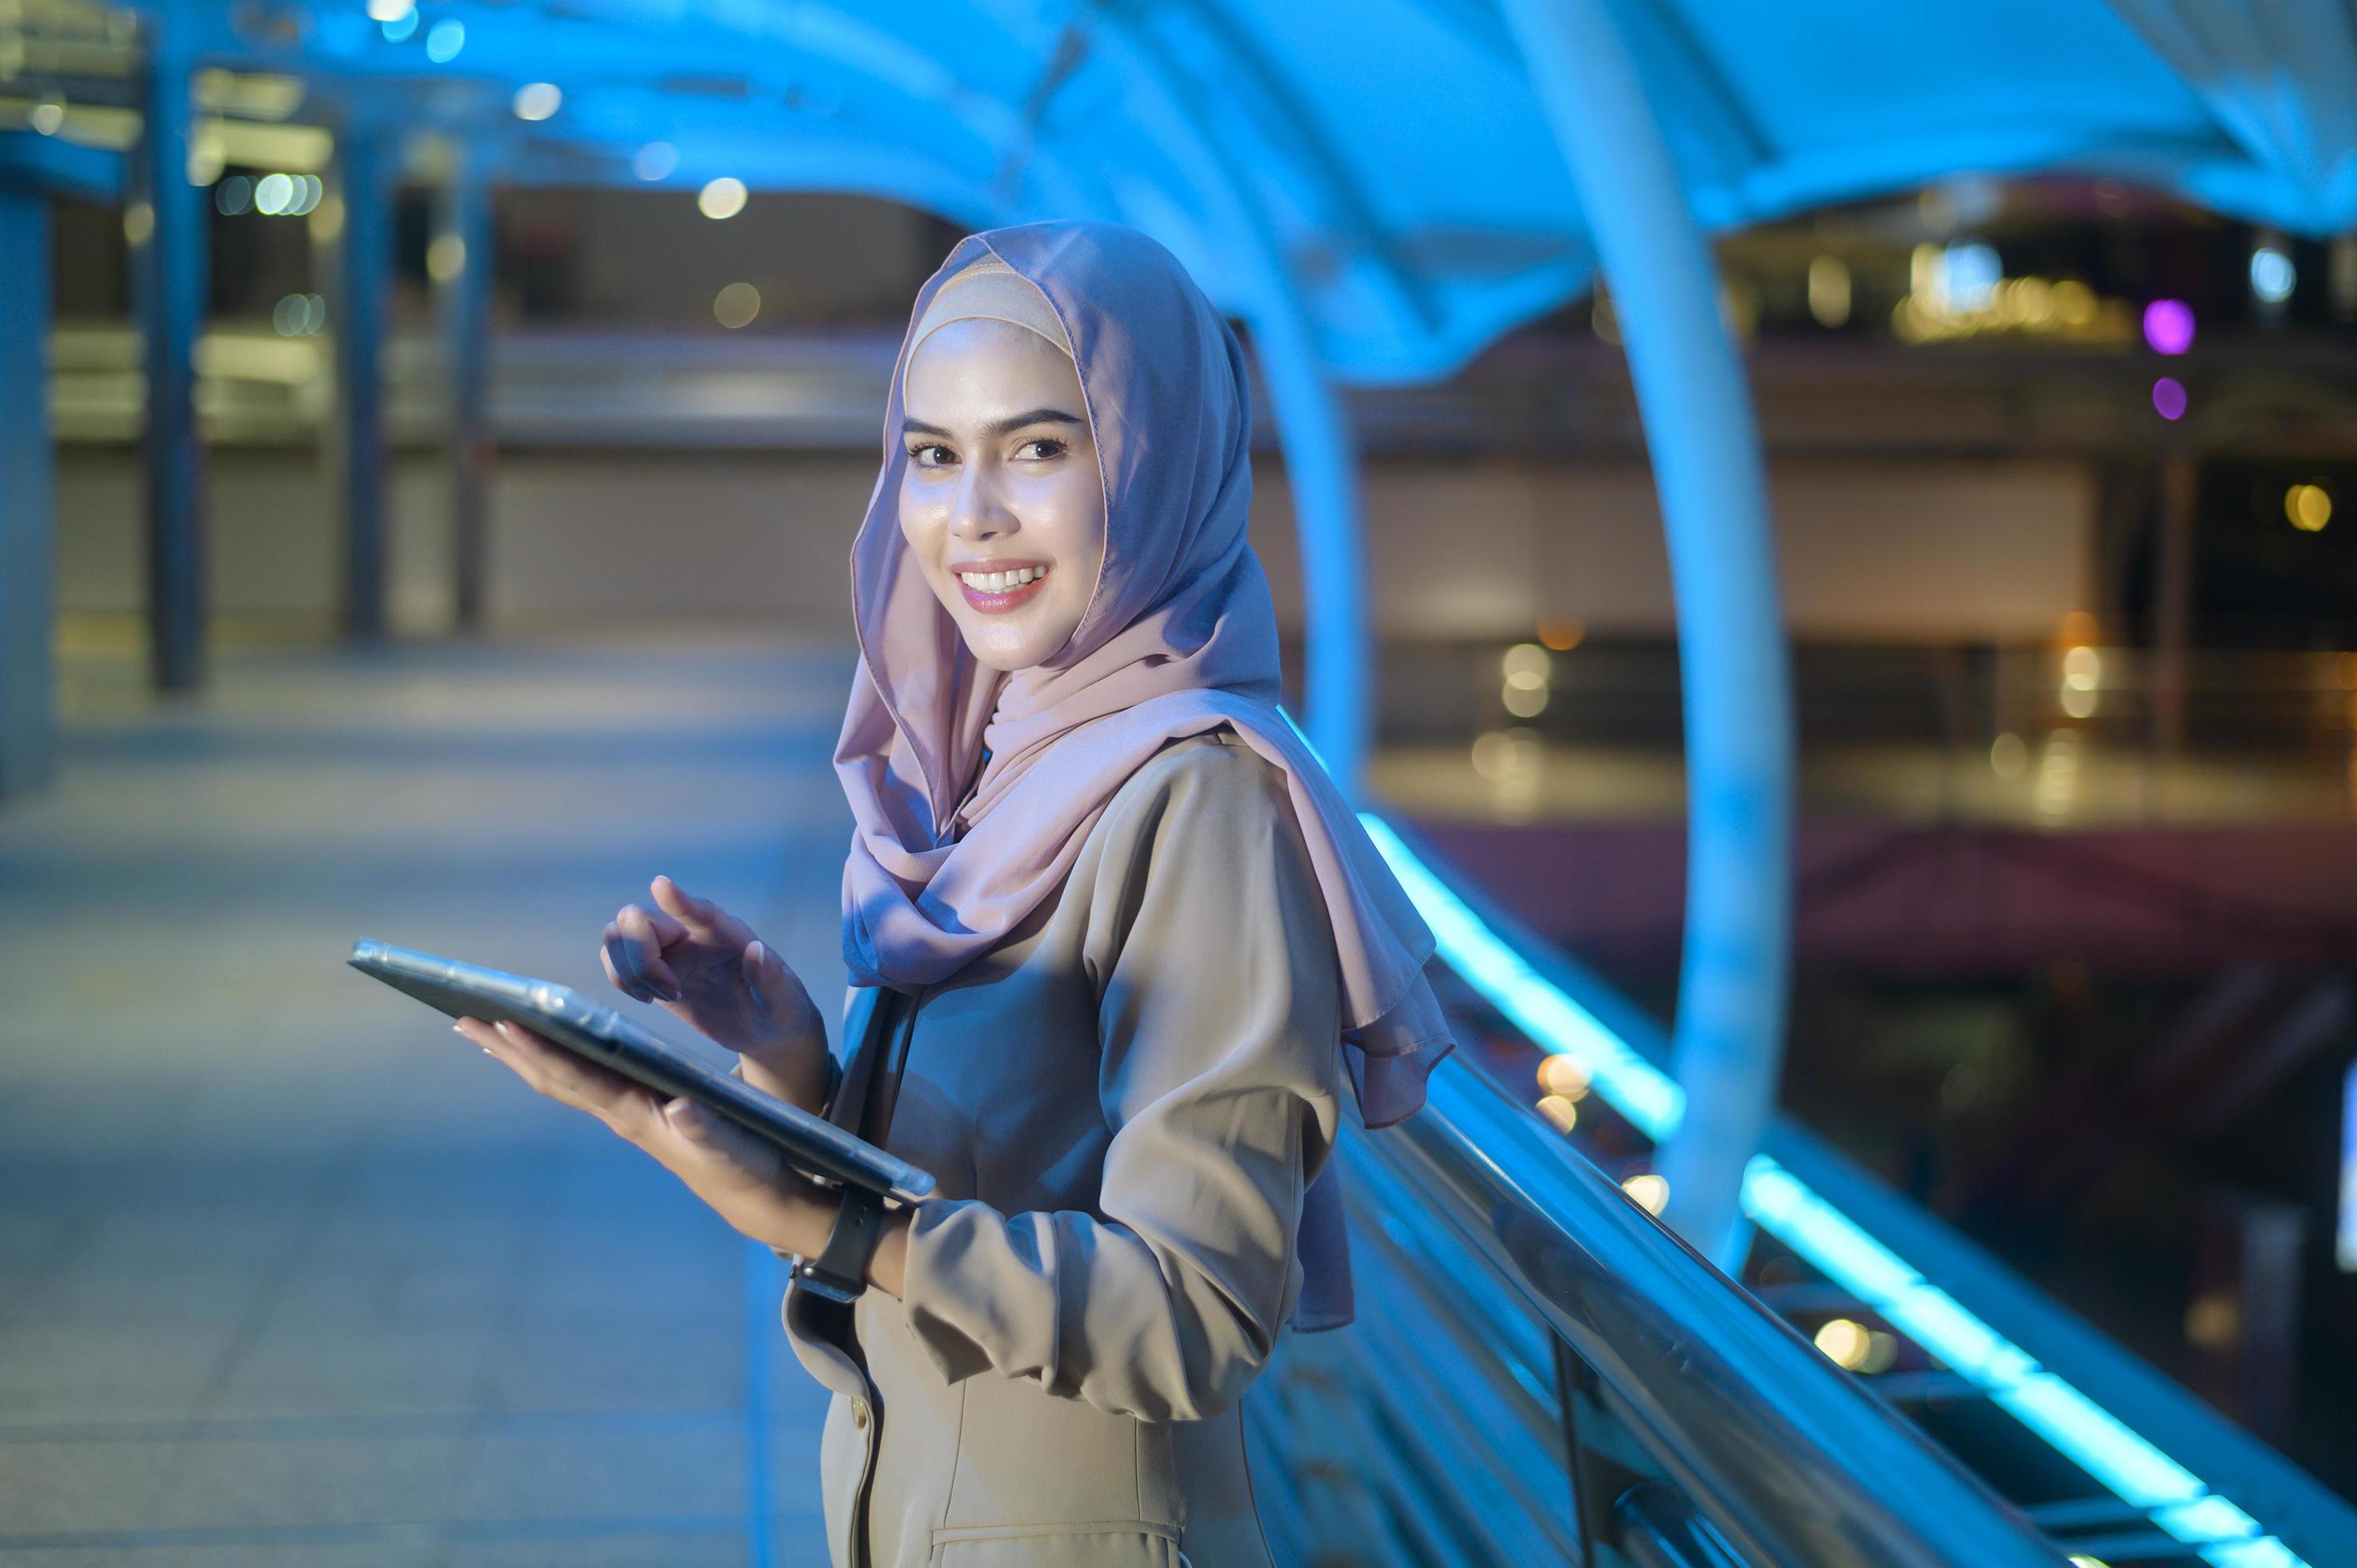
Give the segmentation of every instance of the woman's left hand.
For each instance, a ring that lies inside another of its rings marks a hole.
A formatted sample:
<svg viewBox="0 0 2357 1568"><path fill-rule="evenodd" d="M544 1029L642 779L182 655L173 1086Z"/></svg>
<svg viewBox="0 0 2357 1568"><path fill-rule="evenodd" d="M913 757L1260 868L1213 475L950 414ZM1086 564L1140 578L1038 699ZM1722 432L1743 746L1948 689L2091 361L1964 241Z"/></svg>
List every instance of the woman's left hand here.
<svg viewBox="0 0 2357 1568"><path fill-rule="evenodd" d="M757 1241L806 1257L823 1249L837 1205L830 1194L792 1169L770 1144L690 1099L669 1100L517 1026L464 1018L455 1027L543 1095L596 1116L618 1134L654 1156L735 1229Z"/></svg>

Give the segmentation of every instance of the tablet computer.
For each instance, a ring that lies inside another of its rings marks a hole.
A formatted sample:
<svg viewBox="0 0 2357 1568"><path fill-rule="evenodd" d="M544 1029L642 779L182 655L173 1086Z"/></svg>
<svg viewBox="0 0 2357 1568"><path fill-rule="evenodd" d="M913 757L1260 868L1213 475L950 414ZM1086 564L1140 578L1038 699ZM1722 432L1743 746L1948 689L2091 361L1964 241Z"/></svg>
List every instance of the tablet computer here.
<svg viewBox="0 0 2357 1568"><path fill-rule="evenodd" d="M353 944L350 965L449 1015L517 1024L666 1098L692 1098L778 1146L789 1163L808 1176L910 1203L930 1196L935 1185L931 1176L816 1116L705 1064L616 1012L565 986L365 939Z"/></svg>

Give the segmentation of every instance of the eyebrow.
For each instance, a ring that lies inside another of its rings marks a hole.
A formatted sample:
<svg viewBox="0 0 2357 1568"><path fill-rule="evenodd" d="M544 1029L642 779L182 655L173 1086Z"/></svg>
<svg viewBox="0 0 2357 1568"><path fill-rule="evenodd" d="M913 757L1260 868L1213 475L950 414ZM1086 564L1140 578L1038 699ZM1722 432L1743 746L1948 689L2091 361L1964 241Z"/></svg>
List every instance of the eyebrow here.
<svg viewBox="0 0 2357 1568"><path fill-rule="evenodd" d="M1001 437L1020 429L1041 424L1061 424L1079 425L1084 422L1078 416L1054 408L1041 407L995 421L984 427L983 434L986 438ZM904 418L903 435L913 434L952 438L952 433L942 427L912 418Z"/></svg>

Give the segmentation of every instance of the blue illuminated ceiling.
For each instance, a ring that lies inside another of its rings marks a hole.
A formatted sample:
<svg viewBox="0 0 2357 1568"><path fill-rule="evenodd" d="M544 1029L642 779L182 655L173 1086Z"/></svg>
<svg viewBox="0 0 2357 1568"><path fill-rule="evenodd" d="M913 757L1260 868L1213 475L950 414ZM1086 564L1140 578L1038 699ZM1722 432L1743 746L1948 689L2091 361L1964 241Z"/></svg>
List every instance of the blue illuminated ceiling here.
<svg viewBox="0 0 2357 1568"><path fill-rule="evenodd" d="M1360 382L1443 374L1509 327L1586 289L1590 265L1578 205L1502 23L1486 0L958 0L861 5L845 0L421 0L412 23L392 1L323 0L176 6L150 2L141 11L186 28L208 62L304 74L314 90L304 115L375 112L497 147L506 179L554 184L626 183L651 143L661 184L694 185L727 174L760 189L834 189L892 197L978 227L1058 214L1113 217L1157 233L1229 306L1245 314L1278 256L1329 366ZM1612 0L1667 117L1680 167L1704 221L1719 229L1965 172L2086 171L2141 179L2246 218L2322 233L2357 221L2357 37L2338 0L2288 0L2254 11L2231 0ZM554 115L529 124L509 112L515 88L544 80L564 90Z"/></svg>

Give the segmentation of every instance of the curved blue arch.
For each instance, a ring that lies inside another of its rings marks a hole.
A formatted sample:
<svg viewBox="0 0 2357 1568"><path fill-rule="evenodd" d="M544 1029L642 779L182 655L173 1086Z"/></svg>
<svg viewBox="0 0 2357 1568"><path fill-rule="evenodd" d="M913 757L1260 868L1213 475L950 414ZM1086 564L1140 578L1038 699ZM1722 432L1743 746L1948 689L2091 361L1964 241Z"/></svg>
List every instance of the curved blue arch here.
<svg viewBox="0 0 2357 1568"><path fill-rule="evenodd" d="M1739 1201L1744 1171L1771 1117L1781 1061L1789 953L1792 728L1789 670L1779 605L1763 460L1742 366L1719 314L1717 271L1624 39L1600 0L1503 0L1591 221L1615 304L1660 495L1675 596L1688 792L1687 891L1674 1060L1684 1112L1667 1119L1657 1164L1670 1188L1664 1219L1733 1273L1749 1241Z"/></svg>

